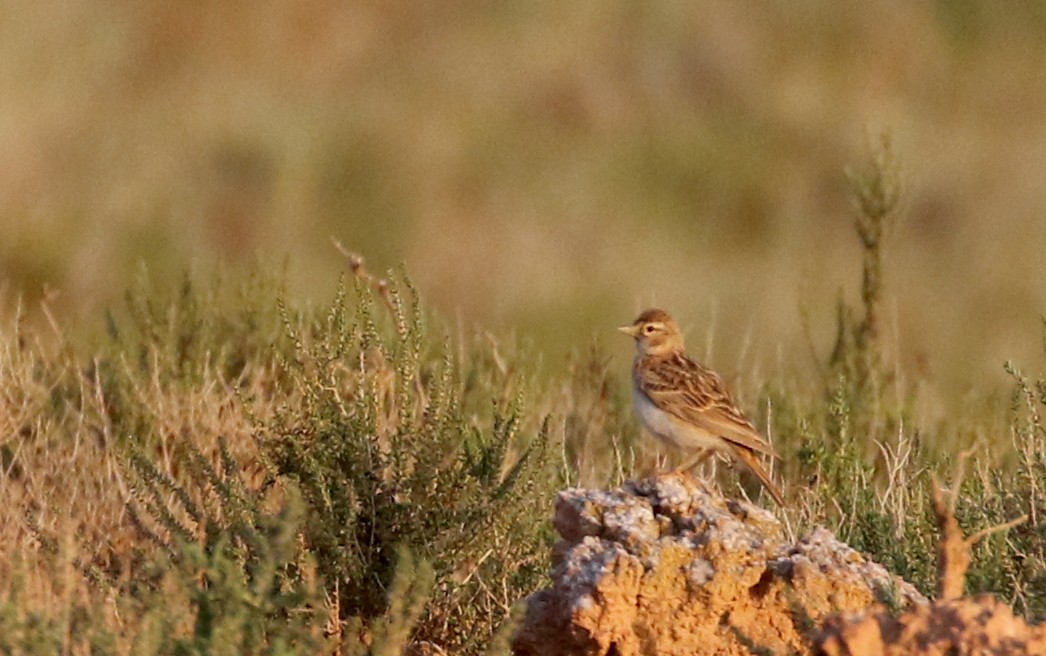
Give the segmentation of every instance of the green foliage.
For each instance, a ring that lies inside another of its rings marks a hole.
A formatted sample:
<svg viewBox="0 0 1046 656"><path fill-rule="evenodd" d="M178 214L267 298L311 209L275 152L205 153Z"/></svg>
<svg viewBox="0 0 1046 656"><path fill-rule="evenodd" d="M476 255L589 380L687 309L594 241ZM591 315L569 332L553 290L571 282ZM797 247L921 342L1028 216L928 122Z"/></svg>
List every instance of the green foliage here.
<svg viewBox="0 0 1046 656"><path fill-rule="evenodd" d="M281 317L295 354L281 365L297 394L264 427L261 445L277 477L292 480L299 486L309 511L304 530L305 542L315 556L322 579L337 590L340 619L367 622L385 612L398 549L405 547L432 565L437 582L416 634L462 654L479 649L503 620L516 597L503 592L533 590L544 577L548 531L544 522L555 481L549 464L547 420L530 436L521 435L525 415L522 392L505 402L489 400L489 388L466 388L464 381L478 372L462 372L445 344L426 341L414 288L407 282L410 301L405 303L395 288L389 288L387 318L378 316L369 288L357 282L355 312L351 314L344 286L322 321L310 322L281 306ZM467 396L488 396L488 414L477 416L466 409L477 405Z"/></svg>
<svg viewBox="0 0 1046 656"><path fill-rule="evenodd" d="M218 276L201 285L186 273L177 289L169 291L157 285L143 268L133 286L125 294L124 312L107 314L107 331L113 348L106 355L128 360L140 373L161 376L165 382L179 382L185 385L197 384L217 372L223 379L234 380L242 373L246 365L268 354L277 335L278 325L272 322L271 293L278 283L278 274L264 274L260 268L235 287Z"/></svg>
<svg viewBox="0 0 1046 656"><path fill-rule="evenodd" d="M316 634L317 618L323 616L321 596L313 581L311 557L299 545L298 534L303 518L303 505L295 488L287 486L275 512L266 512L236 476L239 469L223 441L219 440L218 468L195 446L186 444L182 458L186 468L185 484L179 483L136 450L130 453L128 467L135 474L134 501L128 505L131 520L148 540L160 548L142 569L145 597L154 596L144 609L144 629L135 653L212 654L274 654L315 652L321 643ZM173 594L184 603L182 607L161 602ZM179 625L192 625L184 636L178 629Z"/></svg>
<svg viewBox="0 0 1046 656"><path fill-rule="evenodd" d="M201 298L188 280L168 306L144 278L128 296L129 313L122 323L110 317L110 349L92 373L105 396L112 426L122 434L141 430L142 438L125 439L125 466L134 481L127 516L143 543L120 561L137 572L119 591L146 600L172 587L185 591L175 612L152 613L147 603L136 605L143 625L135 650L152 654L152 645L175 645L176 652L201 653L221 647L246 653L313 648L320 617L345 652L392 653L413 639L428 639L463 654L480 651L506 621L520 594L536 588L544 577L549 540L548 505L557 480L548 458L549 421L527 422L523 388L495 345L475 347L459 365L446 342L427 339L414 288L406 281L406 301L395 284L381 286L380 305L361 275L352 293L341 284L333 305L321 313L290 310L281 300L270 317L244 303L242 312L221 315L215 289ZM244 482L251 472L224 439L170 443L162 435L169 430L144 400L216 381L238 382L255 443L246 451L263 464L263 480L249 488ZM258 358L272 358L277 364L266 372L269 394L247 390ZM259 341L273 334L265 318L282 329L263 350ZM92 576L104 582L116 572L98 570ZM320 583L326 588L324 603L316 601Z"/></svg>
<svg viewBox="0 0 1046 656"><path fill-rule="evenodd" d="M0 400L18 410L38 448L6 449L0 485L20 485L10 476L61 477L88 490L86 518L72 500L30 487L24 508L30 552L42 554L23 568L36 577L22 586L13 560L7 586L0 585L0 620L7 629L2 639L13 653L52 653L89 644L100 653L314 653L322 647L347 653L400 653L405 644L426 639L458 653L479 653L494 639L504 645L516 602L544 580L551 537L547 519L559 476L549 462L549 420L526 410L526 387L516 362L492 342L462 344L456 353L444 338L428 338L410 281L381 286L376 296L360 277L353 292L342 285L332 306L320 312L271 303L275 294L262 277L232 295L219 284L204 290L188 280L172 295L143 279L128 294L128 311L109 315L108 338L78 378L76 367L57 355L6 342L0 373L16 391ZM53 451L63 435L75 435L69 447L81 463L70 473ZM77 592L53 608L36 600L71 587ZM68 513L72 532L47 525L47 513ZM91 627L70 643L70 621ZM84 430L97 438L80 444Z"/></svg>
<svg viewBox="0 0 1046 656"><path fill-rule="evenodd" d="M175 290L156 284L144 269L126 293L123 308L106 314L106 333L95 354L86 365L85 375L92 387L85 390L80 381L68 381L68 389L56 397L75 407L93 400L102 429L117 442L134 435L141 450L169 449L165 443L173 432L201 429L190 425L190 418L202 409L190 407L193 402L208 403L218 400L193 398L203 390L248 388L261 379L267 387L275 382L263 364L282 354L274 353L280 330L272 300L278 274L266 274L259 267L250 277L234 285L217 275L203 284L186 275ZM95 398L85 400L85 393Z"/></svg>
<svg viewBox="0 0 1046 656"><path fill-rule="evenodd" d="M964 520L976 528L990 526L1026 514L1029 520L1003 534L990 536L974 553L974 563L967 581L969 589L991 589L1012 600L1019 611L1039 619L1046 619L1046 428L1042 418L1046 405L1046 380L1039 378L1032 382L1010 363L1006 363L1006 369L1015 381L1011 409L1011 435L1013 450L1017 454L1015 470L984 466L976 478L969 482L966 497L969 501L960 520Z"/></svg>
<svg viewBox="0 0 1046 656"><path fill-rule="evenodd" d="M854 317L855 312L840 299L838 307L836 343L829 364L853 390L853 399L861 404L878 402L887 381L881 365L880 321L883 287L883 262L888 234L897 221L903 183L889 133L883 133L870 159L863 167L847 169L852 202L857 213L854 225L862 250L862 274L861 297L863 312L859 321Z"/></svg>
<svg viewBox="0 0 1046 656"><path fill-rule="evenodd" d="M369 653L375 656L400 656L410 642L417 623L422 616L430 597L434 580L434 572L426 562L416 566L413 558L407 549L400 547L397 567L389 590L387 607L381 622L377 623L374 633L372 646Z"/></svg>
<svg viewBox="0 0 1046 656"><path fill-rule="evenodd" d="M848 171L857 218L854 225L862 250L861 313L840 302L835 347L828 361L824 402L811 402L809 388L775 396L775 434L781 438L784 453L792 445L797 456L791 470L792 476L811 485L799 498L799 526L828 522L842 539L930 595L935 591L937 528L930 505L930 470L949 469L955 450L928 451L924 445L954 439L955 427L921 428L911 418L914 397L884 364L879 312L884 292L883 272L885 245L899 214L902 183L889 135L884 135L865 167ZM1044 533L1035 517L1042 514L1042 490L1046 482L1046 434L1040 421L1046 383L1031 384L1007 364L1016 382L1010 422L1014 451L1019 455L1016 468L998 466L984 447L974 450L975 475L964 482L957 505L958 521L968 534L1003 524L1026 513L1032 520L1003 534L992 535L976 547L966 581L969 592L992 591L1011 601L1031 618L1045 618L1046 561L1042 548Z"/></svg>

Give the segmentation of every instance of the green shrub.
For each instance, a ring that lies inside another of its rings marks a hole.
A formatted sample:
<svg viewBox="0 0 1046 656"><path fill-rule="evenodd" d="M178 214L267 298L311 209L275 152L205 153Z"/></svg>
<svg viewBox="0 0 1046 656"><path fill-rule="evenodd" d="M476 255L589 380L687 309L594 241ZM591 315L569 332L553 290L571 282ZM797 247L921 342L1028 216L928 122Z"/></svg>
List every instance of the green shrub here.
<svg viewBox="0 0 1046 656"><path fill-rule="evenodd" d="M128 293L127 311L110 314L107 339L85 366L77 365L74 346L31 349L22 338L2 345L13 357L0 361L0 373L13 391L1 399L26 426L27 447L4 446L2 486L22 490L2 523L8 553L22 553L15 540L30 546L24 566L12 560L4 571L27 573L0 586L0 621L8 630L3 638L14 653L74 652L88 644L101 653L313 653L319 644L346 653L392 653L410 641L427 639L457 653L477 653L495 636L503 643L514 604L544 581L551 535L547 520L560 475L551 464L549 422L525 406L526 381L517 362L488 340L451 347L445 338L427 336L413 290L407 282L406 302L393 284L376 295L360 279L354 291L340 285L335 303L321 311L288 308L262 276L232 293L218 283L204 290L187 280L173 296L142 278ZM69 643L72 621L93 628ZM73 589L60 603L39 601Z"/></svg>
<svg viewBox="0 0 1046 656"><path fill-rule="evenodd" d="M134 653L213 654L268 654L315 653L323 642L317 630L325 616L322 597L316 584L312 559L298 540L304 507L294 486L284 486L272 504L251 495L237 475L239 468L222 440L220 444L218 468L194 445L185 445L181 456L186 467L185 484L176 481L135 450L129 456L128 468L134 475L134 501L128 505L131 520L157 549L150 552L129 591L131 597L145 600L141 610L144 626ZM265 511L264 505L276 505L275 511Z"/></svg>
<svg viewBox="0 0 1046 656"><path fill-rule="evenodd" d="M531 436L520 435L525 413L522 392L503 405L488 386L468 386L468 379L490 373L459 367L444 340L427 340L416 296L408 281L408 304L394 287L388 294L388 316L378 317L369 288L358 280L351 311L344 286L322 321L309 321L280 306L286 332L295 354L281 365L296 393L261 429L261 447L276 479L290 479L300 488L308 510L303 537L328 588L336 590L340 619L368 622L385 611L398 548L405 548L433 566L435 581L431 600L422 614L416 634L461 654L480 650L522 594L537 587L545 575L549 542L547 522L555 479L550 463L548 421ZM474 415L477 397L487 399L488 412Z"/></svg>

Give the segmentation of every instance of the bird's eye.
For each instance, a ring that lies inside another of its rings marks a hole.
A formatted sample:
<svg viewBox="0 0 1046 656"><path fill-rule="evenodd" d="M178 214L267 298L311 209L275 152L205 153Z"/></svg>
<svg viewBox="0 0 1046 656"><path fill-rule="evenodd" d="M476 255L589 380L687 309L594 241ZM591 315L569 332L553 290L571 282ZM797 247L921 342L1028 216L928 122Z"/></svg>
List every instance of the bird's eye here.
<svg viewBox="0 0 1046 656"><path fill-rule="evenodd" d="M651 324L647 324L644 328L644 333L646 334L650 334L654 332L655 331L655 327Z"/></svg>

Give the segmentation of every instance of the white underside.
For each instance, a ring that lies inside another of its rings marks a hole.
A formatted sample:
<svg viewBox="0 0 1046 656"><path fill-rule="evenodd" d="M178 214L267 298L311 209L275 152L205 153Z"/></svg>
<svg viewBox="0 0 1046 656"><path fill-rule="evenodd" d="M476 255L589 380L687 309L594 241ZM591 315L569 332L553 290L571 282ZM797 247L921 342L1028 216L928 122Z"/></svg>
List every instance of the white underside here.
<svg viewBox="0 0 1046 656"><path fill-rule="evenodd" d="M693 451L701 449L725 450L728 446L727 440L679 418L659 408L651 402L647 396L638 390L633 391L633 407L643 426L656 438L676 448L686 451Z"/></svg>

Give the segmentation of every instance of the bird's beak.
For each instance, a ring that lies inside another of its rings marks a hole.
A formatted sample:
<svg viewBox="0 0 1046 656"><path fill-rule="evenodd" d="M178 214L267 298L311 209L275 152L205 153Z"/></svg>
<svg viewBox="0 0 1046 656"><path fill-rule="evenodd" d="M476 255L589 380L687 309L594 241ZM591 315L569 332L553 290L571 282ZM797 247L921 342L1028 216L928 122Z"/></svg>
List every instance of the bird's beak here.
<svg viewBox="0 0 1046 656"><path fill-rule="evenodd" d="M636 337L638 333L637 327L633 325L627 326L622 326L618 328L618 330L632 337Z"/></svg>

